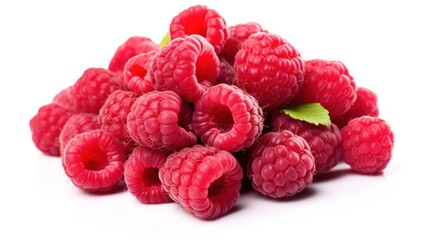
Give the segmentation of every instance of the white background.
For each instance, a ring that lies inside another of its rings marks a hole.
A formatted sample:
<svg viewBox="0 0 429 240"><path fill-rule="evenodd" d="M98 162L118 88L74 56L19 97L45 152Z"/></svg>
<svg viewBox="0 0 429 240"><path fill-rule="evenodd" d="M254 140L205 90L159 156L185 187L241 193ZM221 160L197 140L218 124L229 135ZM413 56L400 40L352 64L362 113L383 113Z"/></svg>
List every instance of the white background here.
<svg viewBox="0 0 429 240"><path fill-rule="evenodd" d="M428 239L428 158L427 84L429 64L428 57L428 16L424 1L353 1L244 1L202 1L1 1L0 6L0 67L1 71L0 100L1 195L0 200L0 239L158 239L170 237L176 239L246 238L254 236L260 239L304 239L308 238L353 239L393 239ZM395 135L395 147L391 163L380 176L365 176L352 173L345 165L338 166L334 173L314 183L300 195L289 200L269 200L255 193L244 193L231 213L214 221L203 221L187 213L176 204L142 205L127 191L109 195L91 195L79 190L71 184L62 169L60 159L43 155L33 145L28 123L39 107L49 102L58 91L74 83L87 67L106 67L117 46L133 35L148 36L158 43L168 29L171 18L187 7L198 3L206 4L223 15L229 25L253 21L260 23L264 28L280 35L292 43L305 59L320 58L343 61L359 85L373 89L379 96L380 116L390 123Z"/></svg>

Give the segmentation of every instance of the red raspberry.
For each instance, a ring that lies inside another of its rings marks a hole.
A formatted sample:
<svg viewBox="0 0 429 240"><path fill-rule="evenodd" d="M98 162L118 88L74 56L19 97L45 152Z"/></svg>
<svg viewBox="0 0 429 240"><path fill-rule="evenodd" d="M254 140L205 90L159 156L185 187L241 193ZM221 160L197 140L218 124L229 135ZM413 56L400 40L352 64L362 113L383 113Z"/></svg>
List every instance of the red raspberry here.
<svg viewBox="0 0 429 240"><path fill-rule="evenodd" d="M192 106L186 103L184 103L182 102L181 108L178 117L178 124L187 131L190 132L194 132L193 115L194 110Z"/></svg>
<svg viewBox="0 0 429 240"><path fill-rule="evenodd" d="M159 170L164 164L169 154L159 151L153 150L146 147L140 146L135 148L129 157L125 164L124 176L127 187L131 194L135 196L140 202L147 204L154 204L170 202L172 201L171 199L162 187L158 174Z"/></svg>
<svg viewBox="0 0 429 240"><path fill-rule="evenodd" d="M65 88L55 95L52 101L52 103L59 105L64 108L71 109L69 110L77 111L76 109L74 95L73 90L73 86L68 86L70 87Z"/></svg>
<svg viewBox="0 0 429 240"><path fill-rule="evenodd" d="M168 158L164 166L160 169L159 174L163 187L169 194L172 199L182 205L186 210L203 219L213 219L226 214L233 206L238 199L243 173L237 161L229 152L206 146L196 145L191 148L185 148L177 152L171 154Z"/></svg>
<svg viewBox="0 0 429 240"><path fill-rule="evenodd" d="M133 104L136 100L138 96L138 94L134 92L122 90L118 90L109 95L99 112L99 121L101 130L109 132L114 136L123 142L128 143L132 141L128 131L127 124L127 116L130 111Z"/></svg>
<svg viewBox="0 0 429 240"><path fill-rule="evenodd" d="M132 107L130 112L127 117L127 126L131 137L137 143L151 148L158 151L160 149L170 151L178 150L182 148L194 145L197 139L194 133L186 130L179 125L180 121L179 118L182 102L178 95L171 91L165 91L161 92L157 91L152 91L141 96L136 100Z"/></svg>
<svg viewBox="0 0 429 240"><path fill-rule="evenodd" d="M350 121L341 131L343 140L342 147L342 157L345 163L347 163L355 171L366 174L375 174L381 172L388 164L391 158L394 144L394 136L387 122L377 117L363 116L362 117L356 118Z"/></svg>
<svg viewBox="0 0 429 240"><path fill-rule="evenodd" d="M223 83L230 85L235 85L236 77L235 70L234 72L234 67L226 60L222 58L220 58L219 61L219 75L216 81L216 84Z"/></svg>
<svg viewBox="0 0 429 240"><path fill-rule="evenodd" d="M77 110L80 112L98 113L100 109L109 95L113 92L117 90L122 89L122 82L120 78L114 73L108 70L101 68L90 68L85 70L83 74L76 82L73 86L73 89L75 96Z"/></svg>
<svg viewBox="0 0 429 240"><path fill-rule="evenodd" d="M60 152L63 153L66 145L72 138L78 134L95 130L100 128L98 121L98 115L93 113L77 113L70 117L65 124L62 129L59 137L60 147Z"/></svg>
<svg viewBox="0 0 429 240"><path fill-rule="evenodd" d="M186 37L190 35L195 34L205 37L208 42L213 46L216 53L220 52L229 36L229 31L227 27L224 18L215 10L211 9L206 6L202 5L196 5L184 10L172 19L170 26L170 35L172 40L181 37Z"/></svg>
<svg viewBox="0 0 429 240"><path fill-rule="evenodd" d="M327 172L337 165L341 158L341 133L337 126L333 123L328 127L320 125L316 125L293 119L284 113L278 112L273 118L270 126L272 131L277 131L288 130L305 139L309 145L315 161L316 174L322 174Z"/></svg>
<svg viewBox="0 0 429 240"><path fill-rule="evenodd" d="M51 103L40 107L36 115L31 119L29 123L32 134L32 139L36 147L41 151L46 154L56 156L60 156L60 144L59 137L62 129L64 125L67 121L74 113L74 111L63 107L55 103Z"/></svg>
<svg viewBox="0 0 429 240"><path fill-rule="evenodd" d="M248 22L250 23L238 24L234 26L229 26L230 38L226 42L224 47L219 54L219 56L226 59L229 63L233 65L235 61L235 56L240 48L242 43L249 38L252 34L260 32L268 32L264 30L259 24L255 22Z"/></svg>
<svg viewBox="0 0 429 240"><path fill-rule="evenodd" d="M324 106L329 112L330 117L333 118L341 115L347 112L356 99L356 86L353 78L344 64L338 61L330 61L318 59L305 61L305 79L299 92L296 97L297 102L310 103L317 102Z"/></svg>
<svg viewBox="0 0 429 240"><path fill-rule="evenodd" d="M370 116L378 117L379 113L379 109L377 103L377 97L376 93L366 88L358 87L356 93L356 101L352 105L348 111L342 115L331 120L340 128L343 128L351 120L365 115Z"/></svg>
<svg viewBox="0 0 429 240"><path fill-rule="evenodd" d="M164 47L152 58L150 75L155 89L160 91L165 90L171 90L175 92L186 102L194 102L206 89L214 84L219 73L219 60L211 45L202 37L198 35L191 35L185 38L177 38L170 42L170 44Z"/></svg>
<svg viewBox="0 0 429 240"><path fill-rule="evenodd" d="M122 44L118 47L113 56L109 64L108 69L120 75L122 75L126 62L132 57L137 55L141 53L145 53L151 51L155 51L159 50L159 46L155 43L149 38L140 36L134 36L129 38Z"/></svg>
<svg viewBox="0 0 429 240"><path fill-rule="evenodd" d="M302 137L298 136L287 130L279 132L269 132L260 137L254 145L250 149L249 155L250 159L247 170L247 176L251 179L253 188L262 194L274 198L290 197L302 191L308 185L312 182L315 170L314 158L307 142Z"/></svg>
<svg viewBox="0 0 429 240"><path fill-rule="evenodd" d="M262 111L257 102L252 96L247 94L237 87L225 84L219 84L210 88L195 102L194 107L195 108L193 118L195 132L201 139L206 144L223 150L235 152L251 146L257 137L261 134L263 127L263 118Z"/></svg>
<svg viewBox="0 0 429 240"><path fill-rule="evenodd" d="M297 50L288 42L275 34L262 32L251 35L247 40L242 43L241 48L236 54L234 67L237 75L237 85L252 95L258 100L259 104L265 111L269 111L287 104L296 94L303 80L304 68L304 62Z"/></svg>
<svg viewBox="0 0 429 240"><path fill-rule="evenodd" d="M66 174L71 180L74 185L87 191L102 192L109 191L123 179L124 163L126 158L124 149L122 144L119 140L109 133L99 130L92 131L79 134L69 141L65 148L62 158L62 164Z"/></svg>
<svg viewBox="0 0 429 240"><path fill-rule="evenodd" d="M154 90L153 84L149 74L148 74L150 63L151 58L155 55L156 51L151 51L149 52L140 54L133 57L128 60L125 66L123 77L123 79L128 88L133 91L139 93L146 93Z"/></svg>

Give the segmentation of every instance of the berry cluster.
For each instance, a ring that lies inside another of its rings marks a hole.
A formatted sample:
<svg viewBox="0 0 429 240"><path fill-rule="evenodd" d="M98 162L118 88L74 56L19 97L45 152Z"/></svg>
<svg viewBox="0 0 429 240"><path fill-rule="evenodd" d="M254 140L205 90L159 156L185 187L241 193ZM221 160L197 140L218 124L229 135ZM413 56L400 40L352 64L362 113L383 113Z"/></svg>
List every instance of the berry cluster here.
<svg viewBox="0 0 429 240"><path fill-rule="evenodd" d="M294 46L279 35L264 29L258 24L253 22L227 26L225 19L215 10L203 5L196 5L184 10L172 19L168 36L172 39L160 46L147 37L133 36L117 48L107 68L88 68L77 81L57 94L49 104L42 106L30 121L33 143L43 153L61 157L64 171L74 185L87 191L106 192L124 182L132 195L145 204L176 202L189 212L202 219L214 219L227 213L239 198L242 186L250 183L254 190L267 197L284 198L294 196L312 183L314 177L329 172L342 160L358 173L371 174L382 172L392 157L394 137L388 124L378 116L377 95L367 88L357 87L353 77L342 62L319 59L305 60Z"/></svg>

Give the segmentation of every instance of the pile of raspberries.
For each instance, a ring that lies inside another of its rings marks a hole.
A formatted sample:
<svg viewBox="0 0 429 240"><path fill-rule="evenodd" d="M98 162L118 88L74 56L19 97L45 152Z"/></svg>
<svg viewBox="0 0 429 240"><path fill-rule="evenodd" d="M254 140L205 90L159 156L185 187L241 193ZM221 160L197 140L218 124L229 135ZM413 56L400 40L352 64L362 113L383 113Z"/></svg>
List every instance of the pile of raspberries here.
<svg viewBox="0 0 429 240"><path fill-rule="evenodd" d="M156 204L174 201L200 219L214 219L226 214L238 200L241 190L249 186L263 196L277 199L294 196L311 184L314 178L327 173L342 160L355 171L364 174L380 174L392 157L394 138L388 123L378 117L377 95L369 89L357 85L343 62L319 59L305 60L294 46L280 36L262 28L258 23L252 22L228 26L222 16L215 10L203 5L196 5L184 10L172 19L167 37L172 39L160 45L143 36L132 36L117 48L107 68L87 68L75 83L56 94L51 103L42 106L29 122L35 146L43 153L61 157L64 172L75 186L89 192L108 192L121 184L143 204ZM329 114L330 125L316 124L294 118L280 110L288 107L318 102Z"/></svg>

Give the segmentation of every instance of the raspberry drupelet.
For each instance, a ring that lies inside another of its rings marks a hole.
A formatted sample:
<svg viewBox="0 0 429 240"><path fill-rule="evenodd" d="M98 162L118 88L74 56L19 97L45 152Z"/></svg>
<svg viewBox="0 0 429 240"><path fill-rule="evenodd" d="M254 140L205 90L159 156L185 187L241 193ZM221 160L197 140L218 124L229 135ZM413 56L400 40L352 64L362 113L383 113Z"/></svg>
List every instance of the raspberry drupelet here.
<svg viewBox="0 0 429 240"><path fill-rule="evenodd" d="M81 77L77 80L73 86L73 90L75 101L77 111L82 112L94 113L98 114L99 111L110 94L117 90L123 89L123 84L121 79L114 73L106 69L100 68L89 68L84 71Z"/></svg>
<svg viewBox="0 0 429 240"><path fill-rule="evenodd" d="M236 53L234 66L237 78L236 84L256 98L264 111L269 112L288 103L295 95L298 91L303 81L304 71L304 62L299 53L289 42L277 35L272 33L260 32L252 35L242 43L240 50Z"/></svg>
<svg viewBox="0 0 429 240"><path fill-rule="evenodd" d="M250 148L247 174L252 183L253 188L261 194L274 198L281 198L290 197L302 191L308 185L312 182L315 171L314 157L308 144L302 137L298 136L287 130L279 132L269 132L260 137L254 145Z"/></svg>
<svg viewBox="0 0 429 240"><path fill-rule="evenodd" d="M131 142L132 140L128 131L127 124L127 116L130 111L133 104L136 100L138 96L136 92L122 90L118 90L109 95L99 112L99 116L98 120L100 125L100 129L104 131L109 132L117 138L127 144Z"/></svg>
<svg viewBox="0 0 429 240"><path fill-rule="evenodd" d="M178 95L171 91L152 91L141 96L135 101L127 117L127 125L130 136L138 144L146 146L155 150L175 151L196 144L197 138L193 132L184 128L185 127L189 129L187 125L183 127L180 124L188 121L183 121L179 119L181 108L182 110L182 102ZM189 116L189 114L184 114L184 116Z"/></svg>
<svg viewBox="0 0 429 240"><path fill-rule="evenodd" d="M332 119L332 120L340 129L347 125L350 120L363 116L371 116L378 117L379 113L379 110L377 102L377 97L376 93L367 88L362 87L358 87L356 93L356 101L352 105L348 111L340 116Z"/></svg>
<svg viewBox="0 0 429 240"><path fill-rule="evenodd" d="M122 76L125 64L132 57L142 53L146 53L150 51L155 51L159 50L159 45L155 43L149 38L141 36L133 36L129 38L117 48L111 60L110 61L108 69L112 71L121 76Z"/></svg>
<svg viewBox="0 0 429 240"><path fill-rule="evenodd" d="M277 112L274 116L270 124L270 129L273 131L277 131L288 130L299 136L303 137L309 145L315 161L315 166L316 170L315 174L319 175L327 172L337 165L341 158L341 133L337 126L332 123L329 127L321 125L317 125L294 119L287 115L281 112Z"/></svg>
<svg viewBox="0 0 429 240"><path fill-rule="evenodd" d="M186 102L193 102L200 97L203 92L214 84L219 74L219 60L212 46L202 37L198 35L191 35L185 38L177 38L172 40L170 44L164 47L152 57L150 75L154 88L159 91L168 90L174 91Z"/></svg>
<svg viewBox="0 0 429 240"><path fill-rule="evenodd" d="M105 192L110 190L123 179L124 166L123 165L126 159L125 149L122 143L110 133L99 130L82 133L77 135L67 143L62 158L62 163L65 173L71 180L74 185L84 190L92 192Z"/></svg>
<svg viewBox="0 0 429 240"><path fill-rule="evenodd" d="M240 195L240 190L243 173L238 161L229 152L220 150L216 148L206 146L196 145L190 148L185 148L177 152L171 154L167 159L165 164L159 171L159 176L163 186L173 200L181 205L188 211L198 217L204 219L214 219L224 215L234 206Z"/></svg>
<svg viewBox="0 0 429 240"><path fill-rule="evenodd" d="M249 22L247 23L238 24L233 26L229 26L230 38L226 42L224 47L219 54L219 57L226 59L232 66L235 61L235 56L238 51L241 47L241 44L251 36L252 34L260 32L268 32L262 28L258 23L254 22Z"/></svg>
<svg viewBox="0 0 429 240"><path fill-rule="evenodd" d="M205 38L214 48L216 54L220 52L229 37L229 30L226 25L224 18L215 10L203 5L195 5L184 10L172 19L170 26L170 35L172 40L181 37L185 37L190 35L195 34L199 35Z"/></svg>
<svg viewBox="0 0 429 240"><path fill-rule="evenodd" d="M60 152L63 153L66 145L70 140L78 134L95 130L100 128L98 121L98 115L93 113L77 113L70 117L65 124L62 129L59 137L60 145Z"/></svg>
<svg viewBox="0 0 429 240"><path fill-rule="evenodd" d="M140 54L133 57L128 60L125 66L123 76L123 80L130 90L140 94L146 93L154 90L154 88L149 73L149 69L151 58L155 55L156 51L148 51L150 52Z"/></svg>
<svg viewBox="0 0 429 240"><path fill-rule="evenodd" d="M303 103L310 103L317 102L324 106L329 112L330 117L333 118L341 115L348 111L356 99L356 85L354 79L350 74L346 66L341 61L332 61L320 59L313 59L305 62L305 73L304 82L301 87L299 92L296 97L296 101Z"/></svg>
<svg viewBox="0 0 429 240"><path fill-rule="evenodd" d="M63 127L71 116L75 115L75 111L70 109L66 108L54 103L50 103L39 108L38 112L33 116L29 123L32 135L33 142L38 149L42 152L49 155L55 156L59 156L61 151L60 148L60 137L61 131Z"/></svg>
<svg viewBox="0 0 429 240"><path fill-rule="evenodd" d="M202 141L208 145L216 147L223 150L234 152L239 151L252 145L256 139L261 134L263 127L263 113L256 100L250 95L235 86L224 84L219 84L210 88L195 102L193 119L195 132L200 137Z"/></svg>
<svg viewBox="0 0 429 240"><path fill-rule="evenodd" d="M162 187L158 174L160 169L164 164L168 156L168 153L151 149L140 145L133 150L125 164L124 177L127 187L131 194L135 196L140 202L147 204L155 204L171 202L171 199Z"/></svg>
<svg viewBox="0 0 429 240"><path fill-rule="evenodd" d="M391 160L394 143L394 136L388 123L379 117L363 116L354 119L349 122L346 127L342 128L341 132L343 140L342 147L342 157L345 163L347 163L355 171L366 174L376 174L383 171Z"/></svg>

